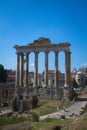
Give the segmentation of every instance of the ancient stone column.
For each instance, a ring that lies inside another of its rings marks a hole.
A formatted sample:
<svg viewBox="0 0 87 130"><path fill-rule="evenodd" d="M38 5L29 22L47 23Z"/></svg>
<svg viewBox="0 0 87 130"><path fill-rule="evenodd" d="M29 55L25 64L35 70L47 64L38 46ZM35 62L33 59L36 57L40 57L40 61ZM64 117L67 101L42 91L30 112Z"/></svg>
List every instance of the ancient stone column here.
<svg viewBox="0 0 87 130"><path fill-rule="evenodd" d="M70 87L70 82L71 84L70 79L71 79L70 74L70 68L71 70L70 65L70 56L71 52L65 52L65 86Z"/></svg>
<svg viewBox="0 0 87 130"><path fill-rule="evenodd" d="M16 79L15 86L18 87L19 86L19 82L20 78L19 79L20 73L19 74L20 68L20 56L18 52L17 55L17 65L16 69L17 67L16 72Z"/></svg>
<svg viewBox="0 0 87 130"><path fill-rule="evenodd" d="M20 86L23 86L23 82L24 72L24 54L22 52L20 55L21 60L20 71Z"/></svg>
<svg viewBox="0 0 87 130"><path fill-rule="evenodd" d="M32 86L37 87L38 85L38 52L35 52L35 66L34 79L34 85Z"/></svg>
<svg viewBox="0 0 87 130"><path fill-rule="evenodd" d="M25 80L25 85L28 85L28 79L29 67L29 53L26 53L26 67Z"/></svg>
<svg viewBox="0 0 87 130"><path fill-rule="evenodd" d="M48 52L45 52L45 75L44 76L45 86L48 86Z"/></svg>
<svg viewBox="0 0 87 130"><path fill-rule="evenodd" d="M55 52L55 67L54 80L54 85L57 89L58 87L58 52Z"/></svg>

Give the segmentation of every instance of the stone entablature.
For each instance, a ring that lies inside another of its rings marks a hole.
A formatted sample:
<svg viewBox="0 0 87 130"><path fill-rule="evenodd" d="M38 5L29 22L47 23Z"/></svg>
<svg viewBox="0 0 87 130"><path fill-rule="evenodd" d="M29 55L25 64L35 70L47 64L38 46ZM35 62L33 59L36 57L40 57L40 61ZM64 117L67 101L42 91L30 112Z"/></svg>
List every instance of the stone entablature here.
<svg viewBox="0 0 87 130"><path fill-rule="evenodd" d="M34 43L31 43L25 46L23 46L15 45L14 47L17 51L17 53L24 53L39 52L44 52L48 51L46 52L52 51L56 52L57 51L65 51L63 52L68 51L70 51L69 47L70 45L70 43L64 42L66 43L52 44L49 39L45 38L47 39L43 38L38 39L40 40L35 40Z"/></svg>

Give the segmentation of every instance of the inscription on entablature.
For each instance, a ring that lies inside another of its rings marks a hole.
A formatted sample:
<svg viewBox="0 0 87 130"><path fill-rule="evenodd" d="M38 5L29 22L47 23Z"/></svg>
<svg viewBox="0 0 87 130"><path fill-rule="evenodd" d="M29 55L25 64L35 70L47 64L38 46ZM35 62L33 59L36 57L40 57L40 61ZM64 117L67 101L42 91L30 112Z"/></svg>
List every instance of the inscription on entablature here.
<svg viewBox="0 0 87 130"><path fill-rule="evenodd" d="M37 40L34 40L34 42L28 45L31 46L36 46L34 45L39 46L48 45L52 44L51 43L49 39L48 38L44 38L42 37Z"/></svg>

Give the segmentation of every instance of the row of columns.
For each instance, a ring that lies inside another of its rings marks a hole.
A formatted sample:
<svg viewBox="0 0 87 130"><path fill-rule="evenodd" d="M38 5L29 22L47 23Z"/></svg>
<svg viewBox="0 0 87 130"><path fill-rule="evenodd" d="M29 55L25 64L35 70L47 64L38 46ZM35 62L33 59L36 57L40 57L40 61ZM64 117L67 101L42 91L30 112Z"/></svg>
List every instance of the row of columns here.
<svg viewBox="0 0 87 130"><path fill-rule="evenodd" d="M24 62L26 63L26 67L25 78L25 85L29 84L28 83L28 79L29 65L29 53L26 53L26 58L24 61L24 54L22 53L17 53L17 65L16 80L16 86L21 86L23 85L24 71ZM70 86L70 52L65 52L65 86ZM35 52L35 65L34 80L34 87L38 86L38 52ZM58 86L58 53L60 52L56 51L55 54L55 69L54 80L54 84L57 88ZM50 52L45 52L45 67L44 80L45 86L48 86L48 53Z"/></svg>

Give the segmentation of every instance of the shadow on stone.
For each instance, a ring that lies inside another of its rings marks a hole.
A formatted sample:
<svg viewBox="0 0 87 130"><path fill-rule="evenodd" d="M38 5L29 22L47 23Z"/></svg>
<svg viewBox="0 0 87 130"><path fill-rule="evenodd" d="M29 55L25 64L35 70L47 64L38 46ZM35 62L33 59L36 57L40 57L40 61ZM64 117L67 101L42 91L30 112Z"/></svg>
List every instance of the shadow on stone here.
<svg viewBox="0 0 87 130"><path fill-rule="evenodd" d="M55 130L61 130L62 126L56 126L52 129Z"/></svg>
<svg viewBox="0 0 87 130"><path fill-rule="evenodd" d="M83 101L87 101L87 98L83 98L79 97L75 100L77 101L81 101L79 102Z"/></svg>

